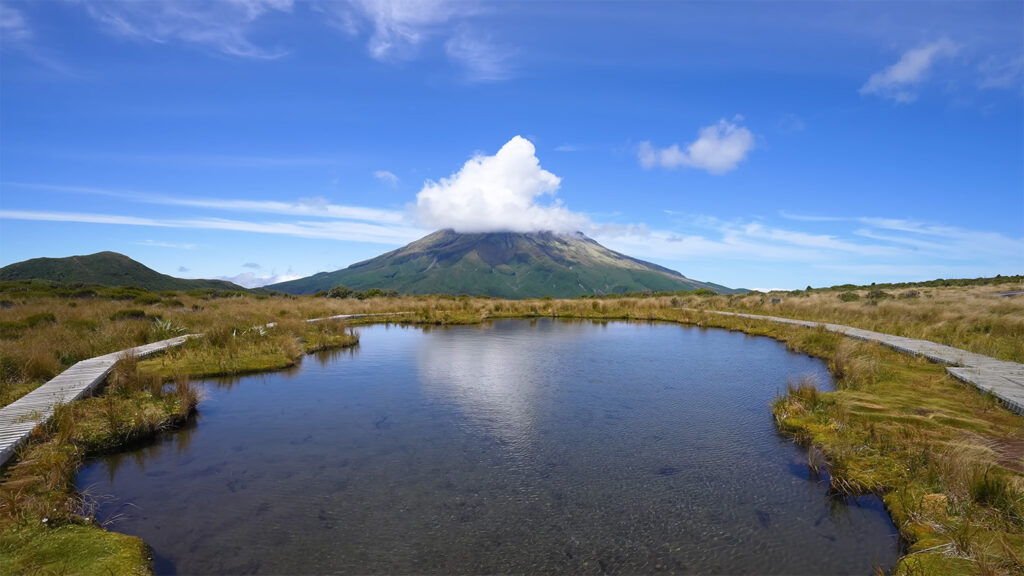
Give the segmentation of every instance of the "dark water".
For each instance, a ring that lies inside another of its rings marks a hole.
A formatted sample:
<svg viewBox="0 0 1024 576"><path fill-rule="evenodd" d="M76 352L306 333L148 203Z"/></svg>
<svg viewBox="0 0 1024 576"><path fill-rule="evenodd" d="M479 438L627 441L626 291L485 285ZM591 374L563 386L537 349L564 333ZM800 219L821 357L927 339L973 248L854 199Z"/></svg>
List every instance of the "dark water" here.
<svg viewBox="0 0 1024 576"><path fill-rule="evenodd" d="M828 386L829 376L821 361L791 353L772 339L671 325L575 323L539 320L431 330L378 326L361 329L362 342L356 350L307 359L294 371L207 383L199 422L146 448L92 462L79 475L78 486L100 502L99 519L115 518L111 529L140 536L154 548L159 573L588 573L869 574L875 565L890 569L899 551L895 529L875 498L844 505L827 498L824 482L808 477L806 452L777 434L768 404L789 379L811 374Z"/></svg>

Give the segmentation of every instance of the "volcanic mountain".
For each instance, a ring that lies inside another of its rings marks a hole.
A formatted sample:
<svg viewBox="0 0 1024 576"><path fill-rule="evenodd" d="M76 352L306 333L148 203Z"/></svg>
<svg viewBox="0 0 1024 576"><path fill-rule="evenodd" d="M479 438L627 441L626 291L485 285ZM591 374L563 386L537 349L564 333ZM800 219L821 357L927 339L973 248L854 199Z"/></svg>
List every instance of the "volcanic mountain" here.
<svg viewBox="0 0 1024 576"><path fill-rule="evenodd" d="M37 279L55 282L115 286L133 286L149 290L176 290L209 289L233 291L246 290L240 286L224 280L182 279L159 273L120 253L107 251L93 254L56 258L36 258L8 265L0 269L0 281L7 281Z"/></svg>
<svg viewBox="0 0 1024 576"><path fill-rule="evenodd" d="M735 292L726 287L690 279L675 271L609 250L581 233L559 234L548 232L518 233L460 233L448 229L438 231L398 249L334 272L322 272L308 277L266 286L266 288L294 294L309 294L341 284L359 291L376 288L407 294L459 294L482 295L513 299L549 296L559 298L569 298L584 295L647 291L673 291L703 288L722 293Z"/></svg>

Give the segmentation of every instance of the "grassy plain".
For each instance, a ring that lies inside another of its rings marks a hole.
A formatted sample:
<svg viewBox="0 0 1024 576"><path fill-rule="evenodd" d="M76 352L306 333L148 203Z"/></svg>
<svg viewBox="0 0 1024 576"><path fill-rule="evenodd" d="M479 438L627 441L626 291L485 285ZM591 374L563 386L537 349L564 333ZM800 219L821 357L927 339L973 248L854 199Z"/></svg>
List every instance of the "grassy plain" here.
<svg viewBox="0 0 1024 576"><path fill-rule="evenodd" d="M950 378L941 366L827 332L762 321L709 314L706 310L729 310L832 322L935 341L1008 360L1024 362L1024 296L1000 297L996 293L1020 288L1017 284L996 285L842 289L725 296L681 294L652 297L513 301L465 297L402 297L365 300L235 294L223 299L210 293L139 293L127 299L124 292L76 297L45 290L0 291L0 364L4 397L14 397L80 359L187 332L205 334L171 354L137 363L138 385L113 397L137 407L164 406L156 416L138 421L139 439L181 420L182 408L169 390L157 395L154 382L190 375L239 373L287 366L308 349L353 343L348 327L337 323L313 324L301 320L338 314L405 312L400 322L423 325L469 324L502 317L594 318L663 321L736 330L777 338L796 350L827 359L838 389L828 393L812 382L792 382L772 406L779 427L808 448L808 465L821 472L837 495L871 493L882 496L908 547L895 572L901 574L1023 574L1024 566L1024 419L1007 411L991 398ZM6 472L0 488L0 556L18 564L0 565L0 572L59 572L62 565L120 572L146 569L145 549L138 541L99 530L72 505L52 506L48 498L74 503L73 473L85 455L115 448L116 443L94 448L80 437L94 419L110 423L111 386L104 396L72 405L74 432L62 432L59 416ZM54 508L67 513L43 524L41 514ZM77 555L70 550L107 550L93 557ZM272 329L260 328L270 321L279 323Z"/></svg>

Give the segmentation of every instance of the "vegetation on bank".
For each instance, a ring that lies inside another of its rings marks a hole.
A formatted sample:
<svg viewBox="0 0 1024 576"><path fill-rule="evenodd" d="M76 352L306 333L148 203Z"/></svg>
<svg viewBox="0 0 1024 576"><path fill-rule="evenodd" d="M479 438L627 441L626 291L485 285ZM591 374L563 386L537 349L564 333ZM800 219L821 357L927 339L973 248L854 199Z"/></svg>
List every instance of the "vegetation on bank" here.
<svg viewBox="0 0 1024 576"><path fill-rule="evenodd" d="M74 480L80 465L89 457L121 449L131 444L149 440L161 431L182 424L194 411L199 399L198 392L186 376L178 375L171 384L140 374L135 357L125 357L117 364L102 395L59 406L48 425L37 427L33 441L23 447L14 464L6 469L0 488L0 574L54 573L99 574L145 574L149 572L150 561L146 545L139 539L102 530L92 518L88 497L76 493Z"/></svg>
<svg viewBox="0 0 1024 576"><path fill-rule="evenodd" d="M0 574L30 573L147 574L151 562L145 544L135 538L105 531L92 520L88 498L74 492L74 478L84 459L149 440L161 431L181 425L194 411L199 399L197 390L190 382L190 377L236 374L277 369L293 365L301 355L325 349L352 346L359 338L339 320L312 322L288 319L269 326L252 326L240 332L228 326L218 326L159 357L141 361L129 355L118 361L102 395L59 406L49 424L34 431L34 437L7 469L0 484ZM166 325L157 328L177 333Z"/></svg>
<svg viewBox="0 0 1024 576"><path fill-rule="evenodd" d="M9 404L77 362L85 359L184 334L207 334L203 342L227 349L229 362L215 370L207 361L207 371L182 368L183 372L195 375L225 374L284 367L292 364L304 347L291 341L297 338L318 347L346 344L341 335L328 337L324 331L332 325L303 324L303 320L337 315L346 312L345 304L336 300L209 290L192 290L184 292L155 292L129 287L72 286L23 281L0 284L0 407ZM279 324L273 329L259 329L272 322ZM197 345L191 342L186 348L198 353Z"/></svg>
<svg viewBox="0 0 1024 576"><path fill-rule="evenodd" d="M1008 574L1024 572L1024 420L1002 408L995 400L950 378L942 367L871 344L854 342L832 333L755 320L708 314L705 310L720 309L829 321L937 341L1014 360L1024 335L1024 298L995 296L1000 286L918 288L916 296L871 296L872 288L725 296L688 293L652 297L509 301L465 296L333 298L141 292L130 300L117 300L101 293L82 297L1 293L0 321L19 324L0 340L0 362L18 366L16 385L32 386L25 366L36 357L52 356L60 370L63 357L88 357L186 332L206 334L169 355L139 362L139 394L123 396L141 414L156 403L153 383L178 373L235 373L285 366L304 350L336 344L349 333L343 324L302 322L313 317L405 311L401 323L438 326L477 323L490 318L541 317L658 320L731 329L778 338L794 349L827 359L837 380L837 391L827 393L808 383L793 383L772 407L781 429L808 446L808 464L821 469L836 492L881 494L909 549L895 571L901 574L959 573ZM59 571L59 566L103 566L107 557L127 559L114 572L145 569L139 541L99 530L71 516L54 524L8 518L0 536L0 562L10 562L8 551L27 546L15 564L0 565L0 572ZM88 447L45 448L56 438L78 438L60 431L60 416L29 450L43 449L39 456L25 452L0 485L2 515L11 514L10 495L30 492L16 482L15 471L27 465L17 478L38 477L37 493L71 498L71 485L51 482L74 471ZM102 415L107 395L71 405L76 416L79 409ZM77 455L70 472L45 472L67 452ZM89 559L68 549L80 533L87 534L75 549L108 551ZM82 333L91 337L89 348L75 348ZM47 502L38 511L69 510ZM254 329L276 321L272 329Z"/></svg>

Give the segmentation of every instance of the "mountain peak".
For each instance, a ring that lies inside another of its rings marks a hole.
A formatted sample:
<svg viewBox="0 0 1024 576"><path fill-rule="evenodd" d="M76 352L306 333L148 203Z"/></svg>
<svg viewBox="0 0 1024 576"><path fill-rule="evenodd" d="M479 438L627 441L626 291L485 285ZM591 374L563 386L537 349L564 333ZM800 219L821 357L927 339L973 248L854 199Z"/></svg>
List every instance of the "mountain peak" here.
<svg viewBox="0 0 1024 576"><path fill-rule="evenodd" d="M566 298L584 295L644 291L669 291L705 288L721 292L730 291L724 287L689 279L678 272L610 250L580 232L563 233L550 231L462 233L443 228L403 247L372 259L356 263L345 269L272 285L266 288L297 294L309 294L341 284L357 290L377 288L412 294L442 293L484 295L514 299L547 296Z"/></svg>

